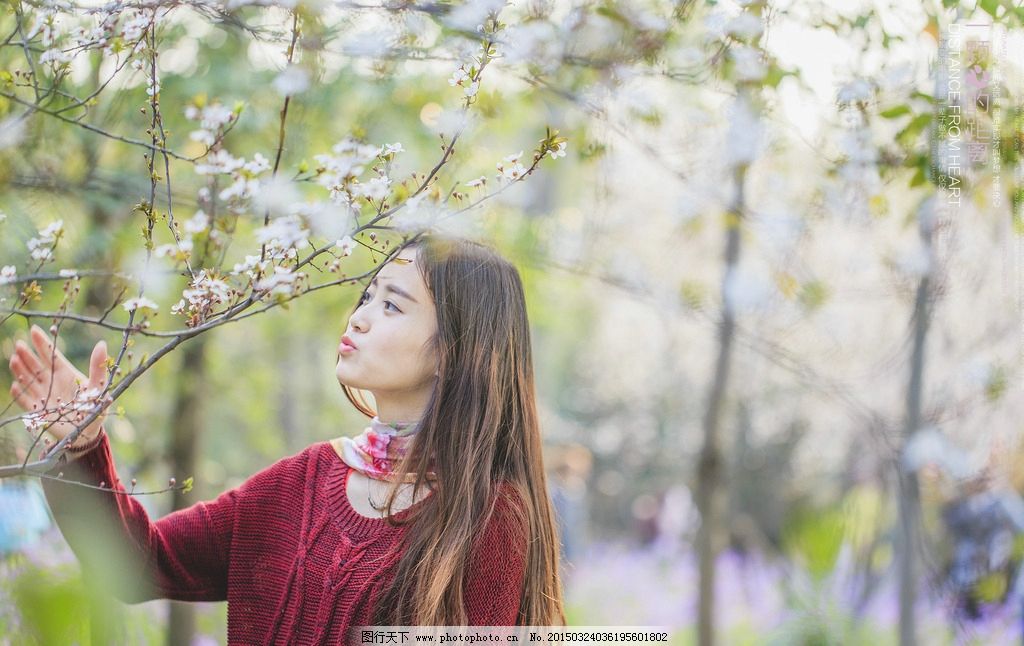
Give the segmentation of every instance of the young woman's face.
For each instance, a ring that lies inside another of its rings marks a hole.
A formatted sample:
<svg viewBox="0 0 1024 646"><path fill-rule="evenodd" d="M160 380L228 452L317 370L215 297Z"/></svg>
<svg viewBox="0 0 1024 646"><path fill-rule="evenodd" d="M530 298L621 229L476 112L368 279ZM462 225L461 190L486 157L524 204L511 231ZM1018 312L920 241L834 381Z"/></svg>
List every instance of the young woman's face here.
<svg viewBox="0 0 1024 646"><path fill-rule="evenodd" d="M361 304L351 316L345 334L355 346L354 350L339 344L336 372L339 383L351 387L371 391L379 403L382 398L403 401L420 401L425 404L433 387L438 367L438 354L427 345L437 332L435 305L416 264L416 249L406 247L396 258L381 269L363 294ZM414 261L402 262L398 259Z"/></svg>

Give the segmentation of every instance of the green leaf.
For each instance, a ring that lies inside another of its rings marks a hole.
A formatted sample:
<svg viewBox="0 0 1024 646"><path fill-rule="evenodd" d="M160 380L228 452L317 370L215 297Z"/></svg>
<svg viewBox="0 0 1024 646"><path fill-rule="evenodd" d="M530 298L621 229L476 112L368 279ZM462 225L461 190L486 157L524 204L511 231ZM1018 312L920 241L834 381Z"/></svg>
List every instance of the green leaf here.
<svg viewBox="0 0 1024 646"><path fill-rule="evenodd" d="M907 104L902 104L880 112L880 116L889 119L893 119L911 112L910 108Z"/></svg>
<svg viewBox="0 0 1024 646"><path fill-rule="evenodd" d="M927 177L926 173L924 169L919 166L916 171L909 184L910 188L916 187L927 182Z"/></svg>
<svg viewBox="0 0 1024 646"><path fill-rule="evenodd" d="M15 607L20 611L22 624L19 631L23 643L47 644L70 643L81 643L86 636L89 619L88 591L81 577L70 576L64 571L31 566L14 580L11 592ZM62 612L52 613L53 608L61 608Z"/></svg>
<svg viewBox="0 0 1024 646"><path fill-rule="evenodd" d="M913 118L902 130L897 133L896 140L905 145L912 143L915 138L930 124L932 117L931 113L923 113Z"/></svg>
<svg viewBox="0 0 1024 646"><path fill-rule="evenodd" d="M702 285L695 281L685 280L680 284L679 294L682 301L687 306L695 309L701 306L705 295L705 291Z"/></svg>
<svg viewBox="0 0 1024 646"><path fill-rule="evenodd" d="M980 0L979 4L980 8L993 17L997 17L997 11L999 4L998 0Z"/></svg>
<svg viewBox="0 0 1024 646"><path fill-rule="evenodd" d="M996 401L1005 393L1008 386L1008 377L1006 369L1000 365L995 368L989 376L985 389L986 398L990 401Z"/></svg>
<svg viewBox="0 0 1024 646"><path fill-rule="evenodd" d="M768 70L763 80L763 85L766 87L777 87L783 78L790 75L793 75L793 72L781 68L775 65L771 65Z"/></svg>
<svg viewBox="0 0 1024 646"><path fill-rule="evenodd" d="M975 585L975 589L979 599L985 602L995 602L1003 599L1007 590L1007 582L1006 575L1001 572L992 572L982 577Z"/></svg>
<svg viewBox="0 0 1024 646"><path fill-rule="evenodd" d="M1015 234L1019 236L1024 236L1024 218L1019 211L1013 214L1012 219L1012 227Z"/></svg>
<svg viewBox="0 0 1024 646"><path fill-rule="evenodd" d="M829 289L822 281L813 280L802 285L799 295L799 300L807 310L812 311L819 308L827 301L829 294Z"/></svg>
<svg viewBox="0 0 1024 646"><path fill-rule="evenodd" d="M843 541L846 518L839 509L813 510L807 509L799 512L783 531L783 542L788 551L800 557L805 563L810 574L816 578L824 578L832 568L838 556Z"/></svg>
<svg viewBox="0 0 1024 646"><path fill-rule="evenodd" d="M597 8L595 11L596 14L600 15L622 24L628 25L629 23L620 12L609 6L603 6Z"/></svg>

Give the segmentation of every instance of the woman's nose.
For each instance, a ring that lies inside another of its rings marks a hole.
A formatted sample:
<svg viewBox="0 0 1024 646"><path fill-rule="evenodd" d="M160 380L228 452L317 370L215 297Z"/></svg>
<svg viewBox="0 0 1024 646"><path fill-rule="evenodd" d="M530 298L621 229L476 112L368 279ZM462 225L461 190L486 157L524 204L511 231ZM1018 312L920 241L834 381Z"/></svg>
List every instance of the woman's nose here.
<svg viewBox="0 0 1024 646"><path fill-rule="evenodd" d="M357 312L350 317L349 322L349 329L355 330L359 330L361 332L365 332L366 328L366 324L363 315Z"/></svg>

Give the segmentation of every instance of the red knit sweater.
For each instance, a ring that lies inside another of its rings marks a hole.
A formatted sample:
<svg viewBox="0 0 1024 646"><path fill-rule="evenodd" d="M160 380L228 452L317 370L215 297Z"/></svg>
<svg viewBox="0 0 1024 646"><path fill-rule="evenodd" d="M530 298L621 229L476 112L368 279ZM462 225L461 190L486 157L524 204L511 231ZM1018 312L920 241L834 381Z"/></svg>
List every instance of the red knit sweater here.
<svg viewBox="0 0 1024 646"><path fill-rule="evenodd" d="M371 624L371 613L382 587L393 579L399 541L408 528L391 526L386 519L366 517L354 510L345 493L349 470L328 441L316 443L297 454L282 459L211 501L198 503L152 522L136 498L67 484L69 480L96 485L103 482L125 491L116 473L108 439L103 432L97 445L63 468L63 481L43 479L43 488L58 525L88 577L90 571L125 567L124 563L102 562L78 525L112 528L119 548L138 555L144 563L136 589L113 591L120 599L132 603L161 598L189 601L228 601L228 644L336 644L346 640L349 627ZM464 586L464 601L470 625L516 625L525 567L526 539L511 521L507 495L501 494L485 531L479 533ZM402 519L419 507L419 503L394 515Z"/></svg>

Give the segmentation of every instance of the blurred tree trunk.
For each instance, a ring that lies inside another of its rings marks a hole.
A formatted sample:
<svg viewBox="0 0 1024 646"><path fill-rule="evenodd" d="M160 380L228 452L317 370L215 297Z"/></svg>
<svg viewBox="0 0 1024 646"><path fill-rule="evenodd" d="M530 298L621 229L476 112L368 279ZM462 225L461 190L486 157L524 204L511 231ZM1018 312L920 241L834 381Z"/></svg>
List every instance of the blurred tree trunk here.
<svg viewBox="0 0 1024 646"><path fill-rule="evenodd" d="M917 218L922 244L931 262L929 269L921 278L917 289L913 314L914 338L907 395L907 414L903 440L896 462L896 479L898 490L899 529L897 552L899 603L899 643L903 646L913 646L916 642L916 628L914 614L916 591L916 574L915 551L919 505L919 491L916 473L906 469L903 463L906 448L921 427L921 417L925 345L929 321L929 303L931 296L931 272L936 269L934 256L933 233L938 217L938 196L921 207ZM938 115L933 115L929 128L931 181L938 184L934 169L940 168L941 158L938 146L939 132ZM949 80L948 57L939 56L938 69L934 75L934 96L943 96L947 89ZM962 7L957 7L954 23L962 18ZM940 26L943 31L948 27Z"/></svg>
<svg viewBox="0 0 1024 646"><path fill-rule="evenodd" d="M698 638L700 646L711 646L714 642L714 618L715 560L719 548L724 500L722 487L725 479L720 422L728 385L729 367L735 338L735 313L727 298L728 282L739 264L741 235L740 225L744 208L744 184L746 165L741 164L734 170L735 199L728 215L725 255L725 270L721 284L722 314L718 329L718 354L703 424L704 440L698 464L697 505L700 512L701 522L697 537L699 566Z"/></svg>
<svg viewBox="0 0 1024 646"><path fill-rule="evenodd" d="M196 472L198 448L203 421L201 412L205 371L204 360L207 335L199 335L180 347L181 365L175 385L175 396L170 416L172 420L169 451L171 459L172 472L179 483ZM195 630L195 608L193 604L171 601L170 608L167 645L172 646L190 646ZM186 508L194 502L190 495L174 494L172 511Z"/></svg>
<svg viewBox="0 0 1024 646"><path fill-rule="evenodd" d="M906 447L920 430L922 400L925 347L929 322L929 308L931 275L926 273L921 279L917 289L913 316L914 328L914 340L907 396L907 414L903 445L897 460L898 504L900 520L898 569L899 575L899 629L901 646L911 646L916 644L916 630L914 612L917 580L915 550L917 539L919 504L918 482L916 472L904 465L902 460ZM926 213L921 217L926 221L922 226L922 238L927 251L931 252L931 224L934 220L934 213Z"/></svg>

